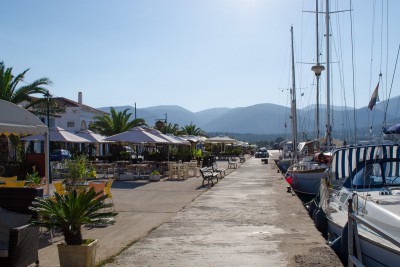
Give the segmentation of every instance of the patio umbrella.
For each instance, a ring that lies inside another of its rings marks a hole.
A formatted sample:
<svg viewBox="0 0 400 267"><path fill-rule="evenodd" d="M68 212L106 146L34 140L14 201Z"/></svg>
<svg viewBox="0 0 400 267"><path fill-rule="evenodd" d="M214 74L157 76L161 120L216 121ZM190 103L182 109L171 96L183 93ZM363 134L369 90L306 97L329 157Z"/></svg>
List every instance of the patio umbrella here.
<svg viewBox="0 0 400 267"><path fill-rule="evenodd" d="M94 133L93 131L87 130L83 130L75 134L78 136L86 139L93 143L106 143L109 142L105 140L106 136L103 136L99 134Z"/></svg>
<svg viewBox="0 0 400 267"><path fill-rule="evenodd" d="M162 138L151 133L140 127L134 127L129 130L106 138L104 139L107 141L112 141L129 143L138 144L169 144L170 142L165 139Z"/></svg>
<svg viewBox="0 0 400 267"><path fill-rule="evenodd" d="M76 135L60 127L53 127L55 128L50 128L49 133L50 141L57 142L62 142L81 143L90 143L90 141L89 140ZM45 139L43 135L32 135L22 138L21 139L21 140L28 141L44 141Z"/></svg>
<svg viewBox="0 0 400 267"><path fill-rule="evenodd" d="M183 145L189 145L190 147L191 143L190 142L178 136L176 136L172 134L166 134L166 136L172 140L176 140L174 141L178 143L176 144Z"/></svg>
<svg viewBox="0 0 400 267"><path fill-rule="evenodd" d="M45 134L48 130L47 126L36 116L25 109L10 102L4 100L0 100L0 134L6 134L4 135L15 134Z"/></svg>
<svg viewBox="0 0 400 267"><path fill-rule="evenodd" d="M149 128L144 128L144 130L163 139L164 139L173 145L190 145L190 142L188 141L173 135L174 134L163 134L159 131L155 129Z"/></svg>
<svg viewBox="0 0 400 267"><path fill-rule="evenodd" d="M82 131L76 133L76 135L89 140L91 142L95 149L95 155L98 156L103 155L106 148L104 147L107 147L100 144L103 144L110 143L110 141L103 140L107 137L96 133L95 133L92 131L85 129L87 130L80 130ZM90 151L90 146L89 149Z"/></svg>
<svg viewBox="0 0 400 267"><path fill-rule="evenodd" d="M227 136L217 136L215 137L209 138L206 140L204 141L207 143L215 143L230 144L234 144L238 142L238 141Z"/></svg>
<svg viewBox="0 0 400 267"><path fill-rule="evenodd" d="M215 136L217 137L208 138L205 142L205 143L214 144L221 144L221 152L226 150L224 145L230 144L234 144L238 142L238 141L227 136Z"/></svg>

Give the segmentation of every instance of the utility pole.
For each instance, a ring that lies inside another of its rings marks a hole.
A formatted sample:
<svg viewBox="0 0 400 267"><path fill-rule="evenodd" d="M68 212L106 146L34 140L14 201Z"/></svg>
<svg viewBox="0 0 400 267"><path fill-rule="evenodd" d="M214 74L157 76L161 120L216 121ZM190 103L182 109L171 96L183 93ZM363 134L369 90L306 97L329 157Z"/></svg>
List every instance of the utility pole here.
<svg viewBox="0 0 400 267"><path fill-rule="evenodd" d="M137 118L137 114L136 103L135 101L134 108L134 114L136 120Z"/></svg>

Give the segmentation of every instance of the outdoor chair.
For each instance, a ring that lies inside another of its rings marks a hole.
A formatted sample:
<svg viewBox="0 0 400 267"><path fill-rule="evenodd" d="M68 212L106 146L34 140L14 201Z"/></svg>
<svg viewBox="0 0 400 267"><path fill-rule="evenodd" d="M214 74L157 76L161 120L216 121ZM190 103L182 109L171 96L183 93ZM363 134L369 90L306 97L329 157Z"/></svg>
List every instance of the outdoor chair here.
<svg viewBox="0 0 400 267"><path fill-rule="evenodd" d="M7 181L9 180L5 181L5 187L24 187L24 186L26 182L25 180L21 181Z"/></svg>
<svg viewBox="0 0 400 267"><path fill-rule="evenodd" d="M180 175L183 179L187 179L189 176L189 163L184 163L180 165Z"/></svg>
<svg viewBox="0 0 400 267"><path fill-rule="evenodd" d="M103 164L99 163L95 163L97 164L92 164L93 167L95 172L96 172L96 179L98 179L106 176L106 172L103 167Z"/></svg>
<svg viewBox="0 0 400 267"><path fill-rule="evenodd" d="M168 175L170 179L171 177L171 179L178 175L177 171L177 167L176 163L169 163L168 166Z"/></svg>
<svg viewBox="0 0 400 267"><path fill-rule="evenodd" d="M97 182L89 182L88 187L89 187L89 191L92 187L96 193L102 192L97 196L95 197L98 198L104 195L105 188L105 184L107 183L103 182L99 183Z"/></svg>
<svg viewBox="0 0 400 267"><path fill-rule="evenodd" d="M66 194L65 193L64 187L61 181L57 182L54 182L53 184L55 188L56 192L57 193L62 196Z"/></svg>
<svg viewBox="0 0 400 267"><path fill-rule="evenodd" d="M108 180L104 188L104 194L108 195L107 196L107 200L108 198L110 201L111 204L112 202L113 211L115 211L115 207L113 201L113 199L111 191L111 187L114 181L113 179L108 179Z"/></svg>
<svg viewBox="0 0 400 267"><path fill-rule="evenodd" d="M3 182L8 181L17 181L17 176L12 176L14 177L0 177L0 181L5 181Z"/></svg>

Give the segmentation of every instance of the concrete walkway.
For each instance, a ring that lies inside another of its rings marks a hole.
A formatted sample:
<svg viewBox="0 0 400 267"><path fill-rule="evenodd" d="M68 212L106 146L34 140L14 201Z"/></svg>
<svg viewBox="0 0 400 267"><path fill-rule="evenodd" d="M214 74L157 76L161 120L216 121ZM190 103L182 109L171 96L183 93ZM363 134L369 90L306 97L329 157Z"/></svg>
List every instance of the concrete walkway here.
<svg viewBox="0 0 400 267"><path fill-rule="evenodd" d="M174 216L170 217L166 222L116 257L114 261L106 266L285 266L341 266L340 262L332 251L325 245L325 241L316 229L298 198L286 192L286 183L278 173L275 165L269 164L261 164L260 159L252 158L209 190L203 193Z"/></svg>
<svg viewBox="0 0 400 267"><path fill-rule="evenodd" d="M108 258L116 255L133 243L139 240L171 218L201 194L209 189L207 186L202 186L202 177L193 177L185 180L171 179L163 179L159 182L150 182L146 180L130 181L115 181L112 187L112 191L115 206L118 213L115 224L104 228L83 228L83 238L88 239L99 239L99 245L96 258L97 263ZM54 267L59 266L57 244L63 243L63 236L59 233L54 236L52 244L49 232L44 232L40 239L40 245L39 254L40 266L47 267ZM228 174L235 170L229 169L226 162L219 162L217 167L226 168ZM51 192L55 189L50 186Z"/></svg>
<svg viewBox="0 0 400 267"><path fill-rule="evenodd" d="M99 246L97 252L97 263L116 255L115 260L105 266L317 266L341 266L340 262L331 250L325 245L325 241L316 229L298 198L286 192L286 184L272 160L267 164L262 164L259 159L251 158L234 170L228 169L226 162L218 162L219 166L227 169L228 175L213 187L201 186L202 179L198 177L184 180L165 180L151 183L147 181L114 182L112 192L117 212L116 224L103 228L84 228L83 238L99 238ZM44 234L41 239L41 247L39 251L40 266L48 267L59 266L57 245L63 241L63 235L57 234L51 244L49 235Z"/></svg>

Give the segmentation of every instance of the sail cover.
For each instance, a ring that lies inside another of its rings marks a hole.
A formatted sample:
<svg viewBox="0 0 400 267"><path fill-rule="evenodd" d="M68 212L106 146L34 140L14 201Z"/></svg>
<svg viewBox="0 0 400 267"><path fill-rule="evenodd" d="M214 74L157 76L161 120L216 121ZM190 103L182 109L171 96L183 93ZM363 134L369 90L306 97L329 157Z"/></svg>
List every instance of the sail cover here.
<svg viewBox="0 0 400 267"><path fill-rule="evenodd" d="M350 177L356 171L357 165L361 162L369 160L375 160L395 158L400 159L400 149L398 144L393 145L374 145L358 146L341 148L334 151L330 168L330 174L331 179L341 180ZM393 166L387 165L386 175L399 175L400 170L396 167L398 164L393 163Z"/></svg>

